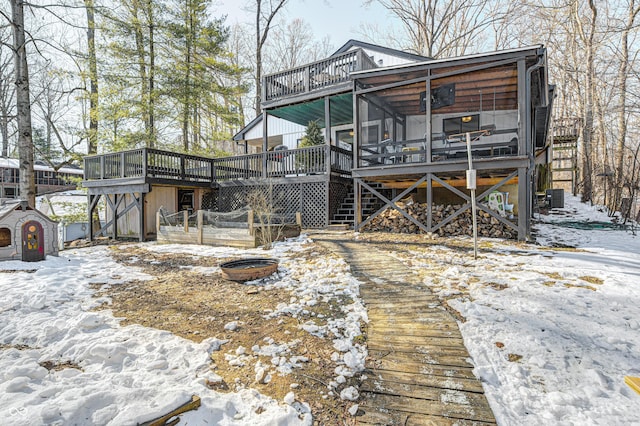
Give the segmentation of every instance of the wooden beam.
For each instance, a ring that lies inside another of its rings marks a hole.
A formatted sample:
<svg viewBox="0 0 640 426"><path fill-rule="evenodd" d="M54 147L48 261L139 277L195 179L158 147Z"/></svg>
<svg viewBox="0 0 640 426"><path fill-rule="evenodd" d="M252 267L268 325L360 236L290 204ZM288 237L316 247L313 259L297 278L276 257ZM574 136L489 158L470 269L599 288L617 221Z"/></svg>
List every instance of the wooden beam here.
<svg viewBox="0 0 640 426"><path fill-rule="evenodd" d="M398 180L390 181L384 180L380 181L385 187L393 189L402 189L410 187L416 181ZM477 178L476 181L478 186L491 186L500 182L504 178L490 177L488 178ZM443 181L454 187L466 187L466 178L460 178L458 179L444 179ZM516 177L504 183L506 184L518 184L518 178ZM432 183L433 188L439 188L444 186L436 181ZM427 188L427 183L423 182L417 188Z"/></svg>

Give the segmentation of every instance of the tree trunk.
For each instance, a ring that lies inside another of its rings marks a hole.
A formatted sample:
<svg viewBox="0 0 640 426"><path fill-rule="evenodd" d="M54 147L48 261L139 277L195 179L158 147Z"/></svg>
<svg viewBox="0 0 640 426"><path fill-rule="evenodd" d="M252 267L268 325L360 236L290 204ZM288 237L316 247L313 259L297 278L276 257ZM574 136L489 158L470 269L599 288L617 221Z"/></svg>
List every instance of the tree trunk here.
<svg viewBox="0 0 640 426"><path fill-rule="evenodd" d="M585 44L586 54L586 68L584 118L584 126L582 130L583 145L582 156L583 169L582 172L582 202L588 202L592 201L593 186L592 179L592 163L591 159L592 151L592 143L594 119L593 102L595 87L595 67L594 63L595 49L595 34L597 15L597 9L593 0L588 1L589 7L591 12L589 34L585 33L579 12L579 2L574 0L573 7L574 20L579 29L579 35Z"/></svg>
<svg viewBox="0 0 640 426"><path fill-rule="evenodd" d="M8 111L0 110L0 134L2 138L2 151L1 156L5 158L9 157L8 156L9 138L9 130L8 126L9 124L8 115Z"/></svg>
<svg viewBox="0 0 640 426"><path fill-rule="evenodd" d="M155 147L155 139L156 138L155 125L155 57L154 34L155 28L154 29L153 0L148 0L147 3L149 30L149 93L148 106L149 128L149 147L151 148Z"/></svg>
<svg viewBox="0 0 640 426"><path fill-rule="evenodd" d="M20 183L19 184L20 198L27 201L29 206L35 207L35 194L36 196L34 165L34 152L32 136L29 78L25 41L24 12L24 0L11 0L15 58L15 73L18 137Z"/></svg>
<svg viewBox="0 0 640 426"><path fill-rule="evenodd" d="M187 29L185 44L185 64L184 91L185 89L182 115L182 119L183 149L185 153L189 152L190 145L189 130L191 110L192 108L191 83L192 49L193 24L190 11L187 11L187 15L185 19L185 26Z"/></svg>
<svg viewBox="0 0 640 426"><path fill-rule="evenodd" d="M262 75L262 58L261 54L262 50L261 37L261 6L262 0L256 0L257 5L256 20L256 67L254 80L256 91L254 108L258 117L261 113L262 89L261 81Z"/></svg>
<svg viewBox="0 0 640 426"><path fill-rule="evenodd" d="M279 11L284 7L288 0L278 0L274 7L271 1L269 4L271 7L264 19L264 26L261 25L263 21L262 6L263 0L256 0L256 65L254 81L256 89L255 104L256 115L260 115L262 111L261 109L262 95L262 73L263 69L262 50L267 40L268 34L271 28L272 21Z"/></svg>
<svg viewBox="0 0 640 426"><path fill-rule="evenodd" d="M85 5L87 17L87 24L88 26L87 33L89 68L90 91L89 104L89 123L88 146L88 155L97 154L98 136L98 81L97 62L95 42L95 9L94 0L85 0Z"/></svg>
<svg viewBox="0 0 640 426"><path fill-rule="evenodd" d="M615 181L614 189L610 207L610 212L612 213L619 209L623 193L625 172L624 167L624 155L627 132L627 115L626 100L627 82L629 63L629 53L628 38L636 17L640 11L635 5L635 0L630 0L627 21L626 25L621 33L621 51L620 63L618 71L618 94L617 122L618 132L616 140L615 163L614 177Z"/></svg>
<svg viewBox="0 0 640 426"><path fill-rule="evenodd" d="M146 56L141 14L138 1L131 1L131 13L133 17L133 29L138 66L138 72L140 83L140 108L145 130L145 146L149 147L150 122L148 109L149 95L149 80L147 75Z"/></svg>

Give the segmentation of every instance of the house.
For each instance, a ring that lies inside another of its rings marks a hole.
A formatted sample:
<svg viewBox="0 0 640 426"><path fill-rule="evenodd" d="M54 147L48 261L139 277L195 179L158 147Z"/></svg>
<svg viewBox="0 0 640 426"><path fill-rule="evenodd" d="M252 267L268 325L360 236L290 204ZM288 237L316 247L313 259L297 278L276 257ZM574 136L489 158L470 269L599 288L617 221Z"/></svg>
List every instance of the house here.
<svg viewBox="0 0 640 426"><path fill-rule="evenodd" d="M83 177L83 172L81 169L69 166L60 168L56 170L41 161L36 161L34 167L36 190L36 195L41 195L58 191L75 189L78 183ZM19 160L10 158L0 158L0 198L18 198L20 181L19 170Z"/></svg>
<svg viewBox="0 0 640 426"><path fill-rule="evenodd" d="M303 227L322 228L334 221L346 221L359 230L387 209L395 209L424 232L435 232L472 207L465 173L472 159L478 195L476 207L517 233L519 239L528 239L536 187L546 185L542 178L550 160L547 133L554 87L548 85L546 49L541 45L461 57L436 60L352 40L326 59L263 77L262 113L233 138L245 148L245 155L212 159L145 149L85 158L85 185L89 191L90 214L103 196L113 214L106 226L117 237L118 224L130 214L139 239L151 237L155 227L153 215L161 205L168 209L210 209L227 212L244 207L248 193L269 187L281 213L301 212ZM325 145L297 148L309 121L317 121L323 129ZM400 202L410 196L427 205L424 221L410 216ZM489 206L488 197L498 191L511 202L514 219L504 216L504 207ZM450 216L436 221L431 214L432 207L446 204L459 206Z"/></svg>
<svg viewBox="0 0 640 426"><path fill-rule="evenodd" d="M58 255L57 230L57 223L38 211L28 206L25 201L9 200L0 204L0 260L12 260L35 261L44 260L47 255Z"/></svg>

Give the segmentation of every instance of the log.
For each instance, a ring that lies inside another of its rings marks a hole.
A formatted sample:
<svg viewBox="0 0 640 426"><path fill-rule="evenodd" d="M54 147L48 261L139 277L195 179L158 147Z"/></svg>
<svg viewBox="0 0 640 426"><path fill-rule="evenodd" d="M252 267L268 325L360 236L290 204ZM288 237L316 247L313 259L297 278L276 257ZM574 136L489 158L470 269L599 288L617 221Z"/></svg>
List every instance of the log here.
<svg viewBox="0 0 640 426"><path fill-rule="evenodd" d="M190 401L178 407L165 415L149 421L140 424L140 426L162 426L166 425L169 420L174 417L185 412L199 408L201 404L201 400L199 396L193 395Z"/></svg>
<svg viewBox="0 0 640 426"><path fill-rule="evenodd" d="M375 218L364 227L364 231L376 231L398 233L421 233L420 228L394 209L388 209ZM507 226L485 211L478 211L478 235L485 237L512 239L517 239L517 231ZM446 225L436 231L439 236L444 237L451 236L472 235L472 224L471 209L464 212ZM433 205L432 210L432 225L436 225L459 209L462 205ZM427 217L427 203L404 203L403 206L406 212L420 222L426 225Z"/></svg>

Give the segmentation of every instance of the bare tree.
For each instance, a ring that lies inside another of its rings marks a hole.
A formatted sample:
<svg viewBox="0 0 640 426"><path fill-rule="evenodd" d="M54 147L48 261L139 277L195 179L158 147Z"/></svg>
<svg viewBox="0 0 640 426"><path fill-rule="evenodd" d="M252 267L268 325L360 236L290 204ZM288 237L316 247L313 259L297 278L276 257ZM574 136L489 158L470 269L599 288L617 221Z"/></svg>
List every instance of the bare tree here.
<svg viewBox="0 0 640 426"><path fill-rule="evenodd" d="M465 54L472 48L480 44L482 32L498 20L502 19L504 15L496 5L507 3L489 0L366 0L366 5L376 2L383 6L399 19L403 26L409 43L408 49L418 54L436 58L450 57Z"/></svg>
<svg viewBox="0 0 640 426"><path fill-rule="evenodd" d="M582 202L592 201L593 182L592 181L592 163L591 158L593 129L594 123L594 114L593 110L595 86L595 65L596 44L595 39L598 10L594 0L588 0L589 13L586 19L588 28L585 28L583 14L582 16L579 0L573 0L571 4L571 17L578 36L584 45L586 56L585 67L586 65L585 88L584 117L584 125L582 131L583 148L582 159Z"/></svg>
<svg viewBox="0 0 640 426"><path fill-rule="evenodd" d="M254 107L257 115L261 113L262 72L263 64L263 60L262 56L264 47L267 41L269 33L272 27L273 20L281 9L285 6L288 0L255 0L255 38L256 42L255 47L255 73L254 80L256 93L255 94L255 102Z"/></svg>
<svg viewBox="0 0 640 426"><path fill-rule="evenodd" d="M95 18L95 7L94 0L84 0L86 9L87 25L87 38L89 69L90 92L89 95L89 123L88 146L88 154L96 154L98 142L98 81L97 60L95 38L96 23Z"/></svg>
<svg viewBox="0 0 640 426"><path fill-rule="evenodd" d="M2 146L1 157L8 157L9 153L9 141L11 132L10 125L15 113L15 86L12 79L14 58L12 53L6 54L12 50L8 49L0 49L0 136L2 140ZM3 32L0 41L0 45L5 46L9 46L10 35Z"/></svg>
<svg viewBox="0 0 640 426"><path fill-rule="evenodd" d="M276 72L285 69L290 69L328 56L333 49L328 37L315 42L313 33L308 24L303 20L298 18L291 21L286 25L282 24L283 30L274 33L268 42L266 58L263 61L263 69L269 72Z"/></svg>
<svg viewBox="0 0 640 426"><path fill-rule="evenodd" d="M629 71L629 35L635 25L636 18L640 12L640 6L633 0L627 0L627 19L620 33L620 54L617 81L619 91L617 113L617 124L618 130L616 142L614 175L615 181L611 207L609 211L614 211L618 208L621 201L625 172L624 163L625 145L627 134L627 82Z"/></svg>
<svg viewBox="0 0 640 426"><path fill-rule="evenodd" d="M16 105L18 133L19 166L20 180L19 190L21 199L26 200L31 207L35 207L35 192L34 155L32 134L31 111L29 84L29 73L27 60L24 15L24 0L11 0L12 14L10 20L13 30L14 67L16 90Z"/></svg>

